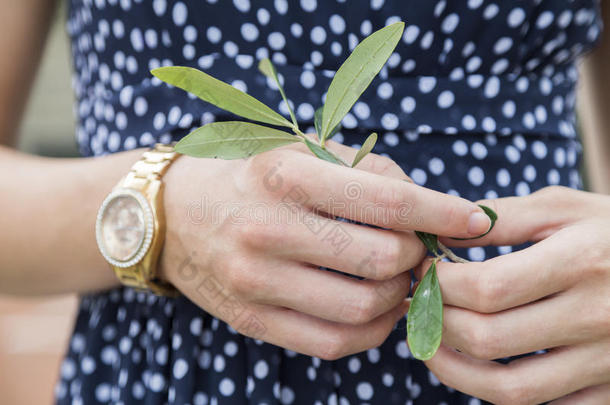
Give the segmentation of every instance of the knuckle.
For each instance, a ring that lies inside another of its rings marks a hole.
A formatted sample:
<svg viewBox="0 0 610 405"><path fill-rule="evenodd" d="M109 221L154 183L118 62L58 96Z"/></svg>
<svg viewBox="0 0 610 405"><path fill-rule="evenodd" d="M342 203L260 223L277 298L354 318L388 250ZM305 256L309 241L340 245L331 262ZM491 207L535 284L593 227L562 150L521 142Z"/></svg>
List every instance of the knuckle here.
<svg viewBox="0 0 610 405"><path fill-rule="evenodd" d="M525 405L534 404L533 396L533 392L525 379L516 375L514 371L508 366L504 374L503 372L496 385L495 398L494 403L498 403L500 405Z"/></svg>
<svg viewBox="0 0 610 405"><path fill-rule="evenodd" d="M375 318L377 310L377 294L373 289L366 288L363 292L359 294L357 299L347 304L344 313L345 318L348 323L355 325L365 324Z"/></svg>
<svg viewBox="0 0 610 405"><path fill-rule="evenodd" d="M316 351L318 355L316 356L324 360L332 361L337 360L347 355L348 353L346 349L348 341L346 338L344 333L340 331L335 332L330 334L326 340L320 344L320 347Z"/></svg>
<svg viewBox="0 0 610 405"><path fill-rule="evenodd" d="M502 297L510 292L504 282L500 279L483 270L484 271L479 271L473 287L475 296L474 309L482 313L492 313L497 311L499 303L499 297Z"/></svg>
<svg viewBox="0 0 610 405"><path fill-rule="evenodd" d="M228 290L239 296L250 296L261 288L262 284L257 277L253 277L255 272L250 271L247 265L243 261L234 259L229 261L223 272L227 285Z"/></svg>
<svg viewBox="0 0 610 405"><path fill-rule="evenodd" d="M478 359L491 360L500 357L501 342L499 337L484 319L478 319L475 323L469 330L468 338L466 343L467 347L466 350L473 356Z"/></svg>
<svg viewBox="0 0 610 405"><path fill-rule="evenodd" d="M396 218L393 214L401 209L406 202L411 201L412 197L408 191L404 187L400 187L394 182L384 182L373 189L371 197L370 198L375 207L379 207L384 215L380 220L389 223L390 219Z"/></svg>
<svg viewBox="0 0 610 405"><path fill-rule="evenodd" d="M383 174L394 174L403 173L405 178L404 172L396 162L387 156L383 156L375 154L370 154L369 156L373 157L371 164L372 171L376 173Z"/></svg>
<svg viewBox="0 0 610 405"><path fill-rule="evenodd" d="M400 264L402 255L403 243L398 237L392 237L387 239L387 240L382 248L378 250L375 269L377 270L374 278L378 280L386 280L391 278L401 271Z"/></svg>

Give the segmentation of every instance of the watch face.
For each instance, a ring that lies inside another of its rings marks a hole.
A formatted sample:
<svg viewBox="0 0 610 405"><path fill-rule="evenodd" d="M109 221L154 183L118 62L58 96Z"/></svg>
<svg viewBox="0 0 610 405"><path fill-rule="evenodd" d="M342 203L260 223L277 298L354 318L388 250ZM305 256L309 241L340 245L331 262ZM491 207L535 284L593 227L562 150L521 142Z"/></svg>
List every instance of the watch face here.
<svg viewBox="0 0 610 405"><path fill-rule="evenodd" d="M141 259L148 249L152 238L152 214L145 198L138 191L128 190L114 192L106 198L98 215L96 230L99 247L105 258L113 264L125 267L134 264Z"/></svg>

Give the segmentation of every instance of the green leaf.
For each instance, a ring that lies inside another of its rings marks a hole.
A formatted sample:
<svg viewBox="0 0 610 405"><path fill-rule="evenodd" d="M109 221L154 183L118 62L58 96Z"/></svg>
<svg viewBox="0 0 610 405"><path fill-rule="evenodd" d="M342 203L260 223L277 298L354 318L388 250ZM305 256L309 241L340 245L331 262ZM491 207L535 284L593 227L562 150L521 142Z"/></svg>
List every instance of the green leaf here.
<svg viewBox="0 0 610 405"><path fill-rule="evenodd" d="M295 142L300 142L299 138L282 131L251 123L234 121L216 122L208 124L195 130L177 143L174 149L179 153L195 157L208 158L237 159L244 158Z"/></svg>
<svg viewBox="0 0 610 405"><path fill-rule="evenodd" d="M452 239L459 240L468 240L477 239L483 237L489 233L493 228L498 218L498 216L496 212L492 209L486 206L479 204L479 206L490 219L491 223L490 228L484 233L480 235L474 237L466 238L454 238Z"/></svg>
<svg viewBox="0 0 610 405"><path fill-rule="evenodd" d="M323 144L330 134L332 129L339 124L384 65L394 50L400 39L404 28L404 22L398 22L381 29L370 35L361 42L337 71L329 87L323 112L321 132L321 143Z"/></svg>
<svg viewBox="0 0 610 405"><path fill-rule="evenodd" d="M259 63L258 67L261 72L266 76L274 80L283 99L286 104L288 110L292 121L294 126L298 128L296 117L289 103L284 91L283 87L280 82L278 77L276 68L268 58L263 58Z"/></svg>
<svg viewBox="0 0 610 405"><path fill-rule="evenodd" d="M357 153L352 164L352 167L355 167L367 154L371 152L375 145L377 141L377 137L378 137L376 133L372 133L366 140L360 149Z"/></svg>
<svg viewBox="0 0 610 405"><path fill-rule="evenodd" d="M418 237L423 243L429 251L435 255L437 254L438 250L438 236L433 234L428 233L419 231L415 231L415 233Z"/></svg>
<svg viewBox="0 0 610 405"><path fill-rule="evenodd" d="M325 149L313 142L306 138L305 138L305 143L309 149L313 152L315 156L326 161L336 164L343 165L343 162L339 160L331 153Z"/></svg>
<svg viewBox="0 0 610 405"><path fill-rule="evenodd" d="M320 107L315 111L314 116L314 123L315 129L319 139L321 139L322 132L321 134L322 121L323 111L324 107ZM327 139L329 139L333 137L341 128L341 123L337 124L326 138Z"/></svg>
<svg viewBox="0 0 610 405"><path fill-rule="evenodd" d="M245 118L270 124L292 128L292 124L284 117L253 97L201 71L190 67L175 66L157 68L151 71L154 76L167 83L182 89L195 95L203 100L232 113Z"/></svg>
<svg viewBox="0 0 610 405"><path fill-rule="evenodd" d="M415 358L423 361L428 360L433 357L441 343L443 323L443 305L441 292L436 271L436 259L431 265L423 278L420 282L413 296L408 313L407 322L407 339L410 350Z"/></svg>

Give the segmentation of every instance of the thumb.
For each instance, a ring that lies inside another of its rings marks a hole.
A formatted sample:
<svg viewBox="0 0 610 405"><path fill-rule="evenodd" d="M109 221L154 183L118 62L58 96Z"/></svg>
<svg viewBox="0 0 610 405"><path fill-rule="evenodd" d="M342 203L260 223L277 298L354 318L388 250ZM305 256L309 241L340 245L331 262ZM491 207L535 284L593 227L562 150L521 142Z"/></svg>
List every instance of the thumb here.
<svg viewBox="0 0 610 405"><path fill-rule="evenodd" d="M471 240L461 241L443 237L442 242L448 246L457 247L493 245L516 245L527 242L536 242L549 236L563 227L584 217L583 199L582 192L564 187L546 187L530 195L519 197L508 197L489 200L480 200L475 203L487 206L494 210L498 216L495 225L491 231L483 237Z"/></svg>

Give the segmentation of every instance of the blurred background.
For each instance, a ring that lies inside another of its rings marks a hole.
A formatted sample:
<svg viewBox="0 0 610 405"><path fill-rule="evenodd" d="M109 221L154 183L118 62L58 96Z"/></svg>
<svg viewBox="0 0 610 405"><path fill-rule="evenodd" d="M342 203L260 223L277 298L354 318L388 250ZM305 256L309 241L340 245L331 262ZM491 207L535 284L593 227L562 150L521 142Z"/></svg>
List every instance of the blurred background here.
<svg viewBox="0 0 610 405"><path fill-rule="evenodd" d="M17 299L0 295L0 404L13 405L44 405L52 403L54 384L71 329L77 301L75 296L58 297L41 299ZM66 10L64 2L60 2L45 50L43 62L40 68L21 130L19 148L30 153L52 156L77 156L72 109L72 93L70 81L70 60L67 35L65 31Z"/></svg>

